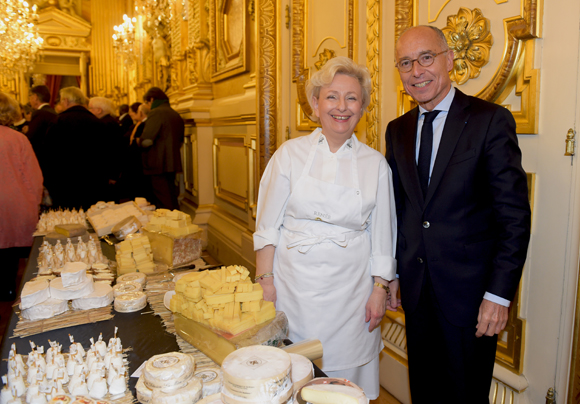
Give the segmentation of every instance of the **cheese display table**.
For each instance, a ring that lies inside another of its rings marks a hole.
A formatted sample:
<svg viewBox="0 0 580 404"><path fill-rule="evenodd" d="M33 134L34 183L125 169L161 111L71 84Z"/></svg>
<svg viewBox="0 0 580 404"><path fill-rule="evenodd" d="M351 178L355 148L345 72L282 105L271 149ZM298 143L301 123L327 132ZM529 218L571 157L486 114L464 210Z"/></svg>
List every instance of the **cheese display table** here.
<svg viewBox="0 0 580 404"><path fill-rule="evenodd" d="M2 340L1 351L2 358L8 358L12 343L16 345L17 351L26 352L30 350L30 341L33 341L36 345L48 347L50 341L68 341L69 335L74 335L75 342L80 342L86 350L90 345L90 338L102 333L103 340L108 341L113 335L117 326L118 328L117 336L121 338L125 347L131 347L128 353L129 369L129 375L133 374L142 364L155 355L179 351L180 348L174 335L166 331L161 317L154 315L153 311L148 304L145 308L138 311L127 313L116 313L112 319L44 332L22 338L10 338L19 318L16 313L12 312ZM39 253L39 248L43 241L43 237L36 237L20 287L35 276L38 270L36 266ZM114 259L115 253L114 247L101 242L102 253L109 259ZM136 389L138 378L130 378L128 386L133 396L137 398ZM0 364L0 375L7 374L7 362L3 360ZM315 377L321 377L326 376L315 366Z"/></svg>

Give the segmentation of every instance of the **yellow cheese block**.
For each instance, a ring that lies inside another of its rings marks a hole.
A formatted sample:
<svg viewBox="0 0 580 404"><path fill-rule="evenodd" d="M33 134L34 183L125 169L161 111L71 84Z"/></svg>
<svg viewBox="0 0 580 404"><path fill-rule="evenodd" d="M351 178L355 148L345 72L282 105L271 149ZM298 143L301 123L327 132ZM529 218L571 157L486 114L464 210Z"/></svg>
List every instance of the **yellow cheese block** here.
<svg viewBox="0 0 580 404"><path fill-rule="evenodd" d="M263 290L255 290L251 292L247 292L235 293L235 301L238 302L247 302L257 300L259 300L263 298Z"/></svg>
<svg viewBox="0 0 580 404"><path fill-rule="evenodd" d="M234 295L232 294L215 294L217 295L206 296L205 299L207 305L214 305L223 304L227 303L234 302Z"/></svg>

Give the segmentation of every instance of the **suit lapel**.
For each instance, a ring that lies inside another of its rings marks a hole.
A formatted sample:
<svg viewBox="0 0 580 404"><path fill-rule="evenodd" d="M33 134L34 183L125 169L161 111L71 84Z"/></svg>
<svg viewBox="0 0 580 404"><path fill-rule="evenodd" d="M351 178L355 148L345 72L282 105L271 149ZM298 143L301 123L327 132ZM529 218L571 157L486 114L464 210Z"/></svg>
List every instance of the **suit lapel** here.
<svg viewBox="0 0 580 404"><path fill-rule="evenodd" d="M399 169L399 174L402 185L411 202L414 209L420 213L423 209L423 196L420 186L416 163L415 152L418 112L417 106L406 115L402 124L404 130L399 138L399 147L395 156Z"/></svg>
<svg viewBox="0 0 580 404"><path fill-rule="evenodd" d="M468 97L457 89L447 117L445 123L441 140L432 172L424 206L428 204L435 192L441 181L450 159L455 149L457 143L467 123L469 116L468 108L470 104Z"/></svg>

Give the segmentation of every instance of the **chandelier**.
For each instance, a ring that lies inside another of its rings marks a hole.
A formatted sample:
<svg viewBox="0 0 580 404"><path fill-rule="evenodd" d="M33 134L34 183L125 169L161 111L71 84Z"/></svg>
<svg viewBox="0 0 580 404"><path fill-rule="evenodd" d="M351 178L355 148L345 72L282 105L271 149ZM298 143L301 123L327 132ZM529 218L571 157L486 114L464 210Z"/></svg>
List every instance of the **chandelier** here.
<svg viewBox="0 0 580 404"><path fill-rule="evenodd" d="M19 72L27 73L31 71L37 59L38 51L42 48L43 40L37 32L38 14L36 13L37 5L30 6L25 0L0 0L0 9L2 12L0 15L0 74L10 77L15 75Z"/></svg>
<svg viewBox="0 0 580 404"><path fill-rule="evenodd" d="M125 68L126 68L132 65L135 59L134 45L135 41L135 29L136 17L130 18L126 14L122 16L124 21L120 26L114 26L114 30L116 33L112 35L114 42L114 48L117 55L123 60Z"/></svg>

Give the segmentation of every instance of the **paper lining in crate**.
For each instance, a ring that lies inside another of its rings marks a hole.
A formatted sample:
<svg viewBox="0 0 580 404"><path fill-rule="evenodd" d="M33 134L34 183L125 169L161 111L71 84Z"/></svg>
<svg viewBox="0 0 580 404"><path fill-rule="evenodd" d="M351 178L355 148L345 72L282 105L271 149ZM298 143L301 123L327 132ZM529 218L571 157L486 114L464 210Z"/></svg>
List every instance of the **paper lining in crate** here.
<svg viewBox="0 0 580 404"><path fill-rule="evenodd" d="M154 260L167 265L169 269L190 265L201 256L202 246L201 238L202 230L196 225L192 223L190 215L177 210L158 209L150 219L149 223L144 227L143 232L149 239Z"/></svg>

